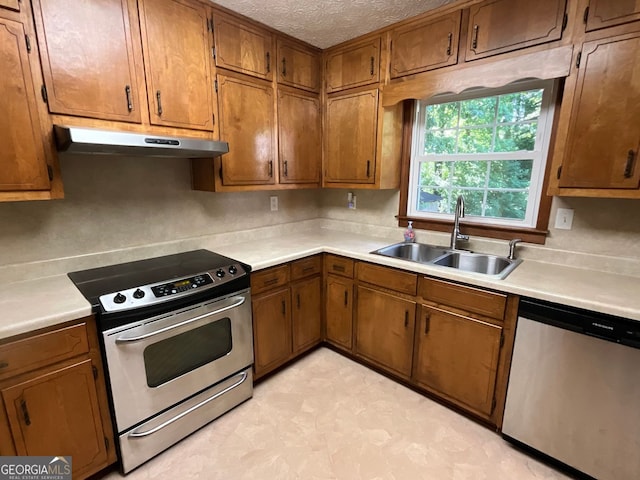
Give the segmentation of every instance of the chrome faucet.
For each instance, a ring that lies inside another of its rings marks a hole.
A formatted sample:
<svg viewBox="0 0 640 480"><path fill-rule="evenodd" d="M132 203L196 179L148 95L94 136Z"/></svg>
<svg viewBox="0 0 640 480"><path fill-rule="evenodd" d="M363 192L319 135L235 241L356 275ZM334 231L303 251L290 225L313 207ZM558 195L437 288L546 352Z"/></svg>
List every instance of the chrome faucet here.
<svg viewBox="0 0 640 480"><path fill-rule="evenodd" d="M452 250L457 250L457 243L459 240L464 241L468 241L470 236L461 234L459 226L459 220L465 216L464 209L464 200L461 194L457 199L454 216L454 225L453 230L451 235L450 246Z"/></svg>
<svg viewBox="0 0 640 480"><path fill-rule="evenodd" d="M515 260L515 253L516 245L523 241L520 239L513 239L509 241L509 253L507 258L511 260Z"/></svg>

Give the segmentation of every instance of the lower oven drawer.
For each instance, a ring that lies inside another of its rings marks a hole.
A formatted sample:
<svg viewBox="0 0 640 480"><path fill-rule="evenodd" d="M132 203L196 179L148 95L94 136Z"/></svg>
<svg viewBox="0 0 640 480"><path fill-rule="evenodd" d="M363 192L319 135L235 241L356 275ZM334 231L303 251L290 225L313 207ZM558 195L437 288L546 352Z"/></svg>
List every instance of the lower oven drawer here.
<svg viewBox="0 0 640 480"><path fill-rule="evenodd" d="M253 389L252 369L250 368L238 373L182 403L172 408L119 436L121 455L122 469L123 473L127 473L198 429L220 416L246 400L252 397Z"/></svg>

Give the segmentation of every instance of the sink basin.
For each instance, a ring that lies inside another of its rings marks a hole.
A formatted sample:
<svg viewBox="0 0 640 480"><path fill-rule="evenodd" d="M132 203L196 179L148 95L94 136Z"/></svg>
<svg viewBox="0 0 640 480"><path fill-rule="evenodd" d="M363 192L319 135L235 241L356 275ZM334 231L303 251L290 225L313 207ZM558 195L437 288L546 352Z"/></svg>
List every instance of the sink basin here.
<svg viewBox="0 0 640 480"><path fill-rule="evenodd" d="M375 250L371 253L399 259L411 261L428 265L453 268L461 271L489 276L498 279L503 279L520 264L522 260L493 255L454 250L444 247L417 243L405 242L395 244Z"/></svg>
<svg viewBox="0 0 640 480"><path fill-rule="evenodd" d="M444 256L434 260L432 264L446 267L455 268L466 272L479 273L494 276L498 278L503 279L515 268L523 261L519 259L512 260L508 258L499 256L466 252L456 252L451 252Z"/></svg>
<svg viewBox="0 0 640 480"><path fill-rule="evenodd" d="M409 242L405 243L400 243L381 248L371 253L390 257L408 260L420 263L429 263L433 260L446 254L449 250L444 247L435 246L426 244L414 243Z"/></svg>

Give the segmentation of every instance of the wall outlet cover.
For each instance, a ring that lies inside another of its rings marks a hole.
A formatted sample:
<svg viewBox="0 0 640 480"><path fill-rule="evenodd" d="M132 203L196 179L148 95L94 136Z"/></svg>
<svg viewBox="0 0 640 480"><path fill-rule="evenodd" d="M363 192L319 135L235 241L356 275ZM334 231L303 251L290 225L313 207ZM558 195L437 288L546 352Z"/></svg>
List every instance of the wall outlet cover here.
<svg viewBox="0 0 640 480"><path fill-rule="evenodd" d="M276 196L270 196L270 210L273 211L278 211L278 197Z"/></svg>
<svg viewBox="0 0 640 480"><path fill-rule="evenodd" d="M574 211L573 209L559 208L558 207L556 215L555 228L558 229L571 230L573 221Z"/></svg>

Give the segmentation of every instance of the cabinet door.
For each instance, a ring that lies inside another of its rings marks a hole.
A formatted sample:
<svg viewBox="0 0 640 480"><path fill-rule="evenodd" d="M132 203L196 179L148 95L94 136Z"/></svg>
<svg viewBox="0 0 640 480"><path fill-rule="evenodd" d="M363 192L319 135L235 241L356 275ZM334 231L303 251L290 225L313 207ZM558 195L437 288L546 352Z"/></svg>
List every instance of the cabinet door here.
<svg viewBox="0 0 640 480"><path fill-rule="evenodd" d="M68 0L33 0L34 15L38 32L38 41L47 91L49 110L54 113L110 120L141 122L138 86L138 77L131 30L132 22L137 26L136 3L132 0L103 0L75 2L71 9Z"/></svg>
<svg viewBox="0 0 640 480"><path fill-rule="evenodd" d="M53 455L72 455L73 477L80 478L95 465L107 463L107 454L91 360L87 359L72 365L42 374L30 380L2 390L2 395L6 408L18 455L44 456Z"/></svg>
<svg viewBox="0 0 640 480"><path fill-rule="evenodd" d="M224 185L274 184L275 133L274 118L273 88L270 83L218 74L218 92L220 115L220 137L230 143L230 152L222 156L222 180Z"/></svg>
<svg viewBox="0 0 640 480"><path fill-rule="evenodd" d="M414 336L416 303L362 286L357 286L357 294L356 339L355 344L357 353L407 378L411 376Z"/></svg>
<svg viewBox="0 0 640 480"><path fill-rule="evenodd" d="M331 275L328 275L326 282L326 312L325 316L326 322L326 337L327 341L347 349L351 351L352 345L353 295L353 281L351 280Z"/></svg>
<svg viewBox="0 0 640 480"><path fill-rule="evenodd" d="M377 123L378 89L332 97L327 100L326 125L326 143L325 170L324 181L329 182L356 183L375 183L375 166Z"/></svg>
<svg viewBox="0 0 640 480"><path fill-rule="evenodd" d="M272 53L273 43L272 35L268 32L238 19L218 13L214 15L214 29L216 66L265 79L272 79L272 71L274 67L275 59Z"/></svg>
<svg viewBox="0 0 640 480"><path fill-rule="evenodd" d="M391 34L392 42L390 74L393 79L403 76L455 64L458 58L458 46L461 16L461 10L442 17L409 25L393 30Z"/></svg>
<svg viewBox="0 0 640 480"><path fill-rule="evenodd" d="M213 117L212 84L210 70L211 51L207 25L208 21L206 7L200 4L177 0L139 0L140 16L151 124L211 131L213 130Z"/></svg>
<svg viewBox="0 0 640 480"><path fill-rule="evenodd" d="M255 362L255 372L257 377L281 365L291 357L292 347L290 301L290 292L288 287L256 297L252 300Z"/></svg>
<svg viewBox="0 0 640 480"><path fill-rule="evenodd" d="M6 8L11 9L16 11L20 11L20 0L0 0L0 8Z"/></svg>
<svg viewBox="0 0 640 480"><path fill-rule="evenodd" d="M414 380L429 389L435 391L483 416L489 417L493 409L496 378L501 342L502 328L492 324L437 308L422 305L417 334L418 338L414 362Z"/></svg>
<svg viewBox="0 0 640 480"><path fill-rule="evenodd" d="M293 349L294 353L301 351L314 345L321 341L321 323L322 301L321 277L316 277L294 283L291 287L293 334Z"/></svg>
<svg viewBox="0 0 640 480"><path fill-rule="evenodd" d="M308 95L298 91L278 89L278 120L280 183L319 183L322 151L321 133L320 101L317 96Z"/></svg>
<svg viewBox="0 0 640 480"><path fill-rule="evenodd" d="M562 187L638 189L640 178L640 168L636 165L640 144L640 32L587 43L583 46L572 110L560 181Z"/></svg>
<svg viewBox="0 0 640 480"><path fill-rule="evenodd" d="M380 37L376 37L363 43L359 43L345 48L328 52L326 59L326 89L327 93L345 89L379 82Z"/></svg>
<svg viewBox="0 0 640 480"><path fill-rule="evenodd" d="M0 146L0 191L46 190L50 188L44 139L38 115L38 107L29 58L25 41L25 32L23 24L0 18L0 82Z"/></svg>
<svg viewBox="0 0 640 480"><path fill-rule="evenodd" d="M278 78L277 76L278 83L316 92L320 90L321 77L320 68L320 54L295 43L282 39L278 39Z"/></svg>
<svg viewBox="0 0 640 480"><path fill-rule="evenodd" d="M472 60L560 39L562 34L566 0L540 0L533 2L529 0L491 0L471 7L467 38L468 38L466 60Z"/></svg>
<svg viewBox="0 0 640 480"><path fill-rule="evenodd" d="M633 21L640 20L640 1L636 0L590 0L587 21L586 30L590 31L598 29L617 25Z"/></svg>

